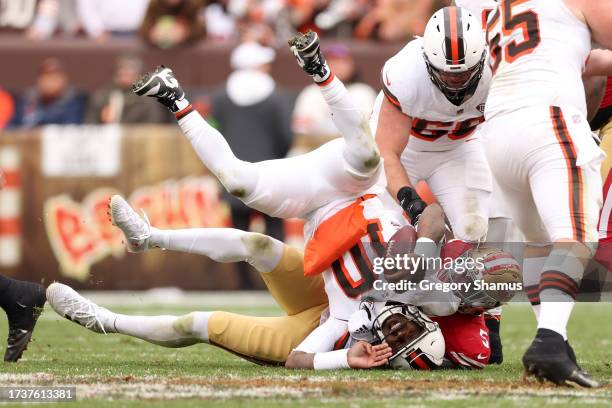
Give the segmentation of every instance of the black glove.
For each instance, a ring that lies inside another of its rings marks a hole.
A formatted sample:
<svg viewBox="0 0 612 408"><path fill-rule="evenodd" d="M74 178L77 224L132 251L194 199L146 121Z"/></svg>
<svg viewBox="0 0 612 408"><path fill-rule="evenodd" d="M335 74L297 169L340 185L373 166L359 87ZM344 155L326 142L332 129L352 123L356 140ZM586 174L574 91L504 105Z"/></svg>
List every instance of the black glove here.
<svg viewBox="0 0 612 408"><path fill-rule="evenodd" d="M426 207L427 205L420 197L414 189L410 187L406 186L400 189L397 194L397 198L400 204L409 217L413 225L417 223L419 217Z"/></svg>

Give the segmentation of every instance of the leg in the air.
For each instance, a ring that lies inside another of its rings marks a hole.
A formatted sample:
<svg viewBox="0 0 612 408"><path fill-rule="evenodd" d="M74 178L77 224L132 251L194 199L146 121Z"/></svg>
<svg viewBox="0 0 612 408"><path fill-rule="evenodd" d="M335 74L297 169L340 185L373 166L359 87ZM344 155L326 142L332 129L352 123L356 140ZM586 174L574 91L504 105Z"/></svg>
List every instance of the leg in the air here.
<svg viewBox="0 0 612 408"><path fill-rule="evenodd" d="M112 223L121 229L129 249L138 252L155 247L203 255L219 262L232 262L245 261L257 269L271 294L288 315L296 314L312 307L327 303L322 276L304 277L302 252L266 235L228 228L205 228L174 230L161 230L150 226L147 221L139 216L122 197L116 195L110 199L110 211Z"/></svg>
<svg viewBox="0 0 612 408"><path fill-rule="evenodd" d="M351 177L361 180L368 179L376 180L380 167L380 154L371 132L368 116L356 107L343 83L330 70L321 51L318 35L312 31L305 34L299 34L288 41L300 67L318 84L331 112L332 120L342 135L345 145L342 153L343 159L347 165L343 174L348 172ZM331 174L332 177L338 177L338 174Z"/></svg>

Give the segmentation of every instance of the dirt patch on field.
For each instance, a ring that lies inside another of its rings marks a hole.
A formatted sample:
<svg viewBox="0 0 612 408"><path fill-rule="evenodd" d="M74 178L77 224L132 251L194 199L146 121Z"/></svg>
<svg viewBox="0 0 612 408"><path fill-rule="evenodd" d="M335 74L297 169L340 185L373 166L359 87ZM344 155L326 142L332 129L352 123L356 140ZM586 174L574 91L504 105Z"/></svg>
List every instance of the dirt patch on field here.
<svg viewBox="0 0 612 408"><path fill-rule="evenodd" d="M81 398L176 399L183 398L325 398L362 397L372 398L383 397L409 397L416 396L454 399L478 396L551 397L586 397L602 400L612 398L612 384L607 384L598 389L590 390L565 387L556 387L550 384L541 384L535 381L421 379L401 378L367 379L344 378L340 375L327 377L308 377L300 375L276 376L266 376L247 378L229 375L222 378L188 377L167 378L163 377L104 377L78 376L70 379L44 374L0 374L0 381L5 385L32 385L77 386L77 395Z"/></svg>

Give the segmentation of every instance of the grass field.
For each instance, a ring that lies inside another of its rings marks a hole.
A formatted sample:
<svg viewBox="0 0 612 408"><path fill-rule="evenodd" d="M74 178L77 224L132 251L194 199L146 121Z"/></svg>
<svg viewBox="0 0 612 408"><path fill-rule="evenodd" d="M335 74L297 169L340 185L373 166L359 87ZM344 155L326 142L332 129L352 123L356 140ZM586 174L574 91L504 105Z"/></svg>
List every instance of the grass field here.
<svg viewBox="0 0 612 408"><path fill-rule="evenodd" d="M502 328L505 360L503 365L489 367L480 371L425 372L380 370L349 370L329 372L297 371L256 366L225 352L203 344L181 349L166 349L124 336L95 334L60 318L48 307L40 319L33 342L19 364L0 364L0 384L27 386L37 385L76 386L80 407L85 400L88 407L109 406L150 407L185 407L211 405L222 407L301 406L401 407L408 406L498 407L531 406L549 404L557 406L612 406L612 304L580 304L576 306L569 332L581 364L605 384L598 390L562 388L539 384L534 380L523 382L520 358L536 331L533 316L528 305L514 304L505 307ZM240 294L225 296L191 295L188 301L148 305L148 300L136 295L123 296L130 301L117 305L117 298L106 296L96 299L116 311L141 314L180 314L194 310L228 310L247 314L272 315L281 313L266 295L244 296ZM0 319L0 338L6 338L6 322L3 315ZM74 402L63 406L74 407Z"/></svg>

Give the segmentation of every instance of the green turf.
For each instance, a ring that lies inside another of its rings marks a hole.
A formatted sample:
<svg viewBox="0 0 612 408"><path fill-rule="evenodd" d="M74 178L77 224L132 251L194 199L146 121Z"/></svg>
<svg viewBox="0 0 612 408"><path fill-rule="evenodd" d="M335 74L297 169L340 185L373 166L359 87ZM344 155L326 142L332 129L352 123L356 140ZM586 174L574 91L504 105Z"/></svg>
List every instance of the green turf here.
<svg viewBox="0 0 612 408"><path fill-rule="evenodd" d="M494 366L478 371L425 372L380 370L348 370L331 372L289 371L282 368L259 367L239 359L228 353L203 344L181 349L164 348L120 335L99 335L59 318L48 308L40 320L32 343L23 360L17 364L0 364L0 379L3 384L34 385L78 385L77 394L87 401L87 406L127 406L134 407L201 406L206 403L221 407L278 405L283 406L445 406L452 402L453 407L496 406L505 407L542 405L549 403L559 406L611 406L612 400L612 351L612 304L580 304L576 307L568 330L582 366L607 385L595 391L551 387L523 386L520 358L535 332L533 315L528 305L514 304L505 307L502 328L505 362L500 366ZM166 306L115 309L125 313L166 314L182 314L192 309ZM255 306L231 310L243 313L274 315L279 310ZM0 337L6 337L6 323L3 315L0 319ZM200 310L211 309L202 304ZM69 402L64 406L76 406Z"/></svg>

